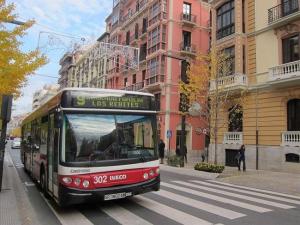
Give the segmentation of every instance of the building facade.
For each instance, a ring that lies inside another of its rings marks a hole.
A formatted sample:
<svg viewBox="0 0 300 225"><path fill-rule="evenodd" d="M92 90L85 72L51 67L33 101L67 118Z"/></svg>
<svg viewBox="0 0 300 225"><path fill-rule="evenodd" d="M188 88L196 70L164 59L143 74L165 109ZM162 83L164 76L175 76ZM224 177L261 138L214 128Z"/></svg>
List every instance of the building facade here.
<svg viewBox="0 0 300 225"><path fill-rule="evenodd" d="M60 86L58 85L43 85L45 86L41 89L37 91L33 94L33 98L32 109L33 111L37 109L39 107L45 103L58 92Z"/></svg>
<svg viewBox="0 0 300 225"><path fill-rule="evenodd" d="M94 44L87 46L81 48L73 51L72 53L68 52L61 58L60 62L61 68L59 71L60 77L58 81L61 89L65 87L84 87L105 88L106 84L107 66L107 59L106 55L99 55L98 53L99 49L97 48L100 42L108 42L109 38L109 33L105 32L97 40Z"/></svg>
<svg viewBox="0 0 300 225"><path fill-rule="evenodd" d="M217 162L229 165L234 165L234 157L241 144L245 144L247 168L296 172L300 171L299 157L300 153L300 91L299 43L300 21L299 0L211 0L212 14L212 46L221 49L231 49L234 66L234 71L230 76L222 78L226 85L230 85L230 89L241 90L246 90L245 99L240 106L243 112L239 115L242 119L237 130L232 130L230 122L218 132ZM229 105L219 114L224 118L230 118ZM211 144L210 149L211 162L215 155L215 150Z"/></svg>
<svg viewBox="0 0 300 225"><path fill-rule="evenodd" d="M179 145L181 130L181 116L179 112L179 94L178 85L181 78L183 68L182 61L184 59L191 63L199 52L207 53L209 45L209 6L206 1L192 0L115 0L113 6L112 13L106 20L108 30L110 34L110 43L124 45L134 46L140 49L139 60L139 70L134 70L128 65L128 61L116 57L109 60L107 80L107 88L123 89L134 91L146 91L154 94L159 111L159 118L158 125L161 139L166 143L166 149L170 149L174 152L175 148ZM188 156L199 159L200 151L204 149L204 134L197 132L203 125L199 117L194 117L188 116L186 123L186 130L185 134L186 144L188 151Z"/></svg>

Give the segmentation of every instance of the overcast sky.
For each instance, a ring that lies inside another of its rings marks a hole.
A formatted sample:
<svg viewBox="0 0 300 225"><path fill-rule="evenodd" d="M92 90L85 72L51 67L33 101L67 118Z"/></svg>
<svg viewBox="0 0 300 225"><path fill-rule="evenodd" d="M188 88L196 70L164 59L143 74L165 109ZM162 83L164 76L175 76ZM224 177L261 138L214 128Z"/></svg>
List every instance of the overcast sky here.
<svg viewBox="0 0 300 225"><path fill-rule="evenodd" d="M40 75L30 76L26 86L22 91L23 96L14 102L14 115L31 111L32 105L32 97L34 92L42 87L46 84L53 84L57 83L58 72L59 68L59 60L64 53L75 43L82 43L84 37L84 43L90 42L98 38L105 30L105 19L112 10L112 0L8 0L7 3L14 3L16 6L16 12L19 20L24 21L30 19L35 19L36 23L28 32L28 35L23 38L23 49L27 51L35 49L39 46L42 52L46 54L49 59L49 63L35 72Z"/></svg>

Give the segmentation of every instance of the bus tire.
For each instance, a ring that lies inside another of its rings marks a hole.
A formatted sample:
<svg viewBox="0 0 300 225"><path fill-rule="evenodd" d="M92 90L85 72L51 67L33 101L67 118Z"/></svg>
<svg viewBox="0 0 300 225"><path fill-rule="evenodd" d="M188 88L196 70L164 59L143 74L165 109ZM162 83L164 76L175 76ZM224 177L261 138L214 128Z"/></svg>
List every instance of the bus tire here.
<svg viewBox="0 0 300 225"><path fill-rule="evenodd" d="M49 196L47 192L46 183L46 176L44 171L44 167L41 168L40 177L40 187L43 194L47 199Z"/></svg>

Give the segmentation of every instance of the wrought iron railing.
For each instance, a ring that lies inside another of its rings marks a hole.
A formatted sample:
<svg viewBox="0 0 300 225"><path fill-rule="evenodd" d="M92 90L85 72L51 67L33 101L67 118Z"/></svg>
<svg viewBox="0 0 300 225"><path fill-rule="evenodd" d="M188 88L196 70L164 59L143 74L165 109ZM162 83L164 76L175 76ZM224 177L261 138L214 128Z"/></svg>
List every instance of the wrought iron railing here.
<svg viewBox="0 0 300 225"><path fill-rule="evenodd" d="M193 23L196 23L197 19L197 16L192 14L187 14L181 13L180 17L182 21Z"/></svg>
<svg viewBox="0 0 300 225"><path fill-rule="evenodd" d="M299 11L299 5L298 0L288 0L283 3L269 9L268 10L268 23L270 24L282 18L298 11Z"/></svg>

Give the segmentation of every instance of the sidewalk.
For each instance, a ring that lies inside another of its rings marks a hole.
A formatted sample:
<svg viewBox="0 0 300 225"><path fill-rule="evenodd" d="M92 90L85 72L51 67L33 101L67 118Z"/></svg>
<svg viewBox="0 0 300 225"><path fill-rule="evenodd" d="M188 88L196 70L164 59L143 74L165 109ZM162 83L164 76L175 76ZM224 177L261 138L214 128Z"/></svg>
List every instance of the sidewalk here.
<svg viewBox="0 0 300 225"><path fill-rule="evenodd" d="M2 190L0 193L0 225L37 225L39 224L35 214L27 196L26 193L24 184L22 183L12 162L11 158L7 149L5 153L4 163L4 167L2 185Z"/></svg>
<svg viewBox="0 0 300 225"><path fill-rule="evenodd" d="M166 165L161 165L160 167L162 171L172 172L183 175L187 175L201 178L206 179L215 179L222 182L238 185L268 190L271 191L284 193L292 195L300 196L300 174L289 173L277 172L258 170L248 170L245 172L239 171L234 167L226 167L222 174L217 174L209 173L201 171L197 171L193 169L193 165L189 164L182 168L177 167L173 167Z"/></svg>

